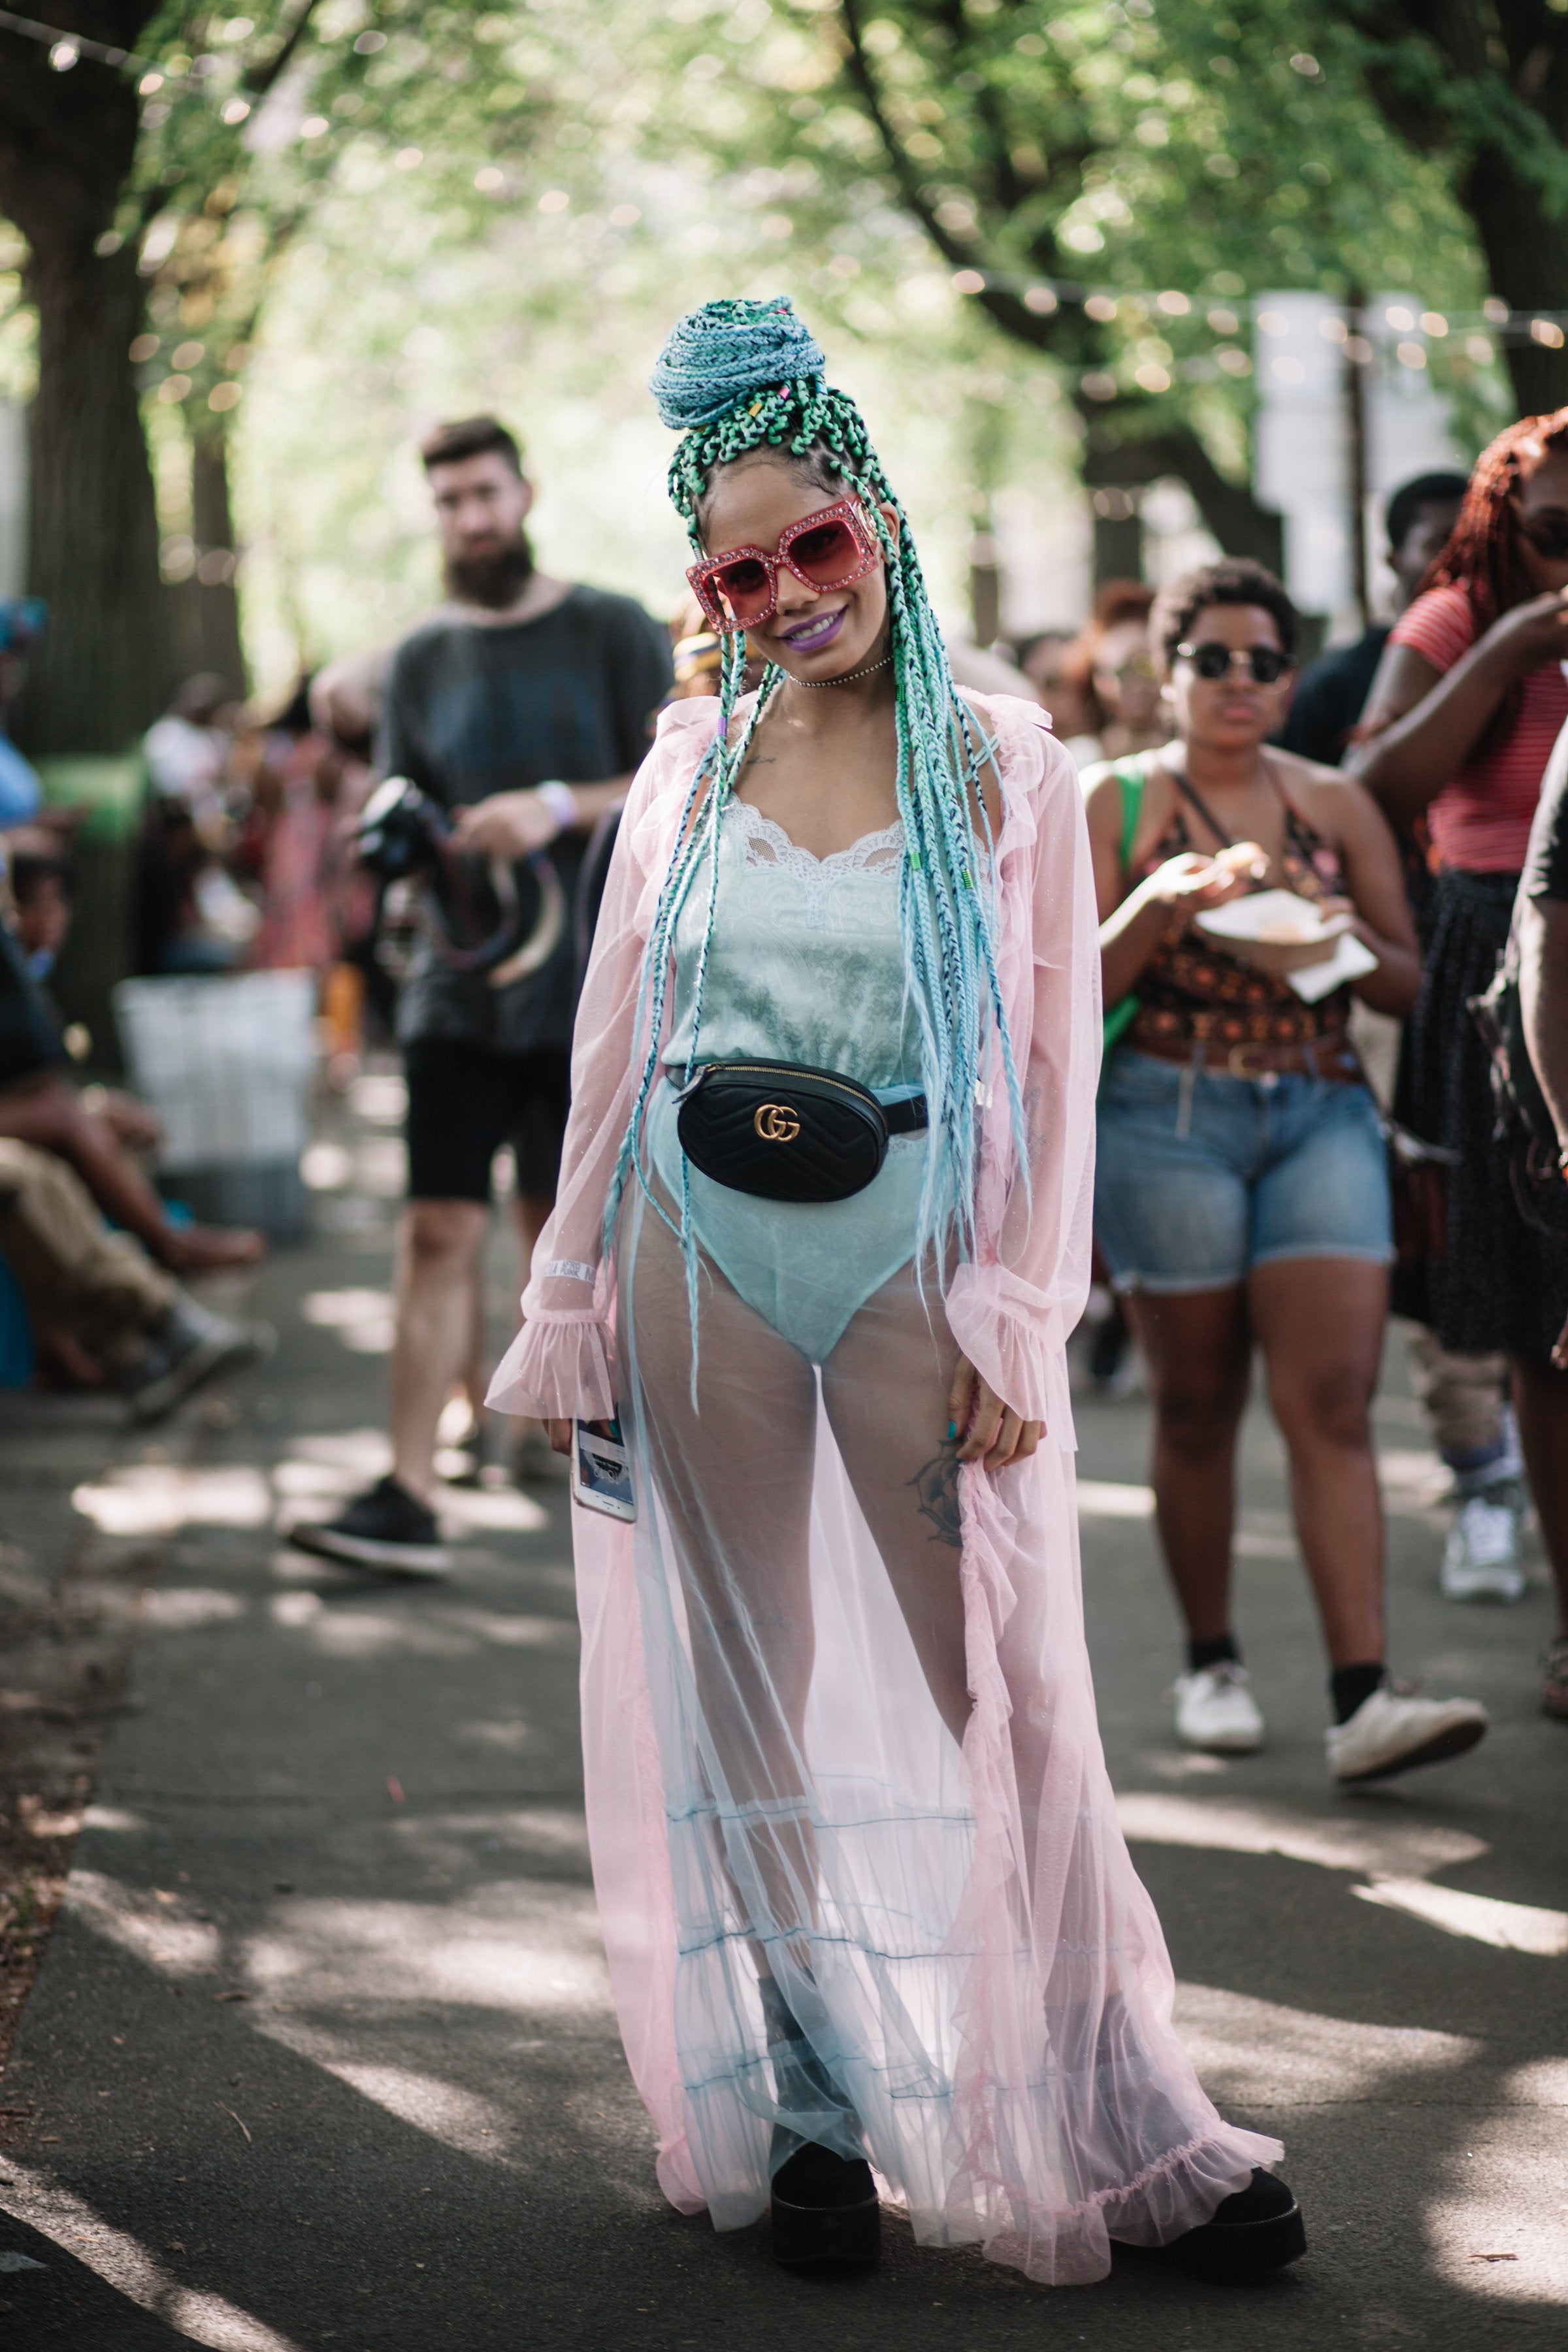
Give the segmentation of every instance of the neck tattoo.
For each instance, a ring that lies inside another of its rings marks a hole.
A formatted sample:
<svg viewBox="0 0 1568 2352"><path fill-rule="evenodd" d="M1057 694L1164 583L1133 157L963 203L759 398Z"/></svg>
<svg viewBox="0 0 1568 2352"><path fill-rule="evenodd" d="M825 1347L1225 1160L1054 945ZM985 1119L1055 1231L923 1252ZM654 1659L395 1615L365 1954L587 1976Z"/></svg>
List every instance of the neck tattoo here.
<svg viewBox="0 0 1568 2352"><path fill-rule="evenodd" d="M889 667L894 659L894 655L890 652L880 660L847 674L819 680L792 679L792 683L816 689L843 686L874 674Z"/></svg>

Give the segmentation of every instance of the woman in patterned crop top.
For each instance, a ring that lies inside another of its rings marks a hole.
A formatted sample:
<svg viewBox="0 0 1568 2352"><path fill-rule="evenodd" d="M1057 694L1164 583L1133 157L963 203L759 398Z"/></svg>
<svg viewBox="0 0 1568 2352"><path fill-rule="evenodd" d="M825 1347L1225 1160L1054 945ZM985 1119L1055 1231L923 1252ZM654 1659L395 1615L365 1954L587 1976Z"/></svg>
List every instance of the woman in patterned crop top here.
<svg viewBox="0 0 1568 2352"><path fill-rule="evenodd" d="M1510 426L1479 458L1454 532L1417 599L1396 624L1375 680L1353 764L1397 823L1429 810L1437 871L1422 995L1405 1033L1394 1109L1405 1128L1448 1156L1445 1246L1426 1263L1424 1316L1444 1349L1467 1355L1504 1351L1512 1360L1514 1402L1543 1538L1557 1586L1560 1635L1568 1635L1568 1501L1558 1467L1568 1455L1568 1374L1552 1362L1552 1348L1568 1313L1568 1249L1520 1210L1508 1152L1497 1146L1489 1057L1467 1006L1489 986L1506 940L1542 778L1568 709L1568 408Z"/></svg>
<svg viewBox="0 0 1568 2352"><path fill-rule="evenodd" d="M1149 1359L1156 1416L1153 1475L1161 1539L1189 1638L1188 1671L1177 1684L1177 1735L1189 1746L1225 1751L1259 1747L1264 1732L1232 1629L1229 1586L1236 1443L1256 1342L1290 1457L1297 1526L1330 1653L1335 1725L1328 1736L1331 1769L1339 1781L1376 1778L1456 1753L1482 1736L1486 1715L1471 1702L1422 1700L1389 1685L1384 1670L1382 1517L1369 1426L1386 1315L1391 1240L1386 1166L1378 1115L1345 1034L1352 988L1378 1011L1405 1013L1419 987L1419 961L1394 837L1367 793L1342 775L1272 749L1292 684L1298 618L1279 582L1256 563L1228 560L1185 575L1161 593L1150 625L1177 729L1170 745L1086 778L1109 1026L1119 1042L1100 1088L1096 1231ZM1314 1001L1194 927L1197 912L1251 887L1281 888L1344 915L1376 965Z"/></svg>

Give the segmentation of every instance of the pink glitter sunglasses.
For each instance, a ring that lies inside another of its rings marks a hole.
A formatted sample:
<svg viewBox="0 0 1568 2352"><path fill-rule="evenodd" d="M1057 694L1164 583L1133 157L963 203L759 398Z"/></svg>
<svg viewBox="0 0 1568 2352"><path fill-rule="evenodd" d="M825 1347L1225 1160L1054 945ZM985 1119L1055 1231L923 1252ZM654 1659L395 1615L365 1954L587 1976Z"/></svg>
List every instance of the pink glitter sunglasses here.
<svg viewBox="0 0 1568 2352"><path fill-rule="evenodd" d="M884 559L858 501L847 498L821 509L782 531L773 554L759 547L743 547L691 566L686 576L713 629L726 635L748 628L772 617L777 607L779 572L785 569L806 588L819 593L848 585L879 567Z"/></svg>

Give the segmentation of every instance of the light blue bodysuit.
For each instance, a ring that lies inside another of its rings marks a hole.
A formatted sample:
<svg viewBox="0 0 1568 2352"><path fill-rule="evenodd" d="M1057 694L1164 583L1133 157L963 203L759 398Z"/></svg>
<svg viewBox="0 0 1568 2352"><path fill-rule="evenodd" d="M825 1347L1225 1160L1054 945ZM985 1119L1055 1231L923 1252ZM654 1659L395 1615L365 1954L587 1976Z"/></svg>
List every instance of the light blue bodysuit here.
<svg viewBox="0 0 1568 2352"><path fill-rule="evenodd" d="M820 861L791 842L783 829L749 804L732 800L721 818L719 887L704 988L699 1062L753 1058L805 1064L850 1076L889 1103L921 1091L918 1019L906 993L898 900L904 837L900 822ZM689 1170L690 1215L698 1243L749 1306L815 1363L829 1354L857 1310L914 1255L929 1136L891 1138L882 1167L869 1186L842 1202L798 1204L758 1199ZM648 1153L668 1194L679 1202L682 1162L675 1094L691 1053L696 976L709 896L705 874L693 886L675 929L674 1027L663 1057L670 1078L656 1089L648 1113Z"/></svg>

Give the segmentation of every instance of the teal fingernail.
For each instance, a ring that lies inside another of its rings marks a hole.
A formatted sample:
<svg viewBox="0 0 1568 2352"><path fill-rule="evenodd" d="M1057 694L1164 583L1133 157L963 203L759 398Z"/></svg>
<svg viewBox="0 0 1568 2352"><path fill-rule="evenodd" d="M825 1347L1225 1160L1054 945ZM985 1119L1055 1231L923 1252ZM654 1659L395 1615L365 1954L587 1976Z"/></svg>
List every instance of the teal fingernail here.
<svg viewBox="0 0 1568 2352"><path fill-rule="evenodd" d="M950 1420L948 1430L948 1436L950 1441L956 1440L958 1433L955 1422Z"/></svg>

